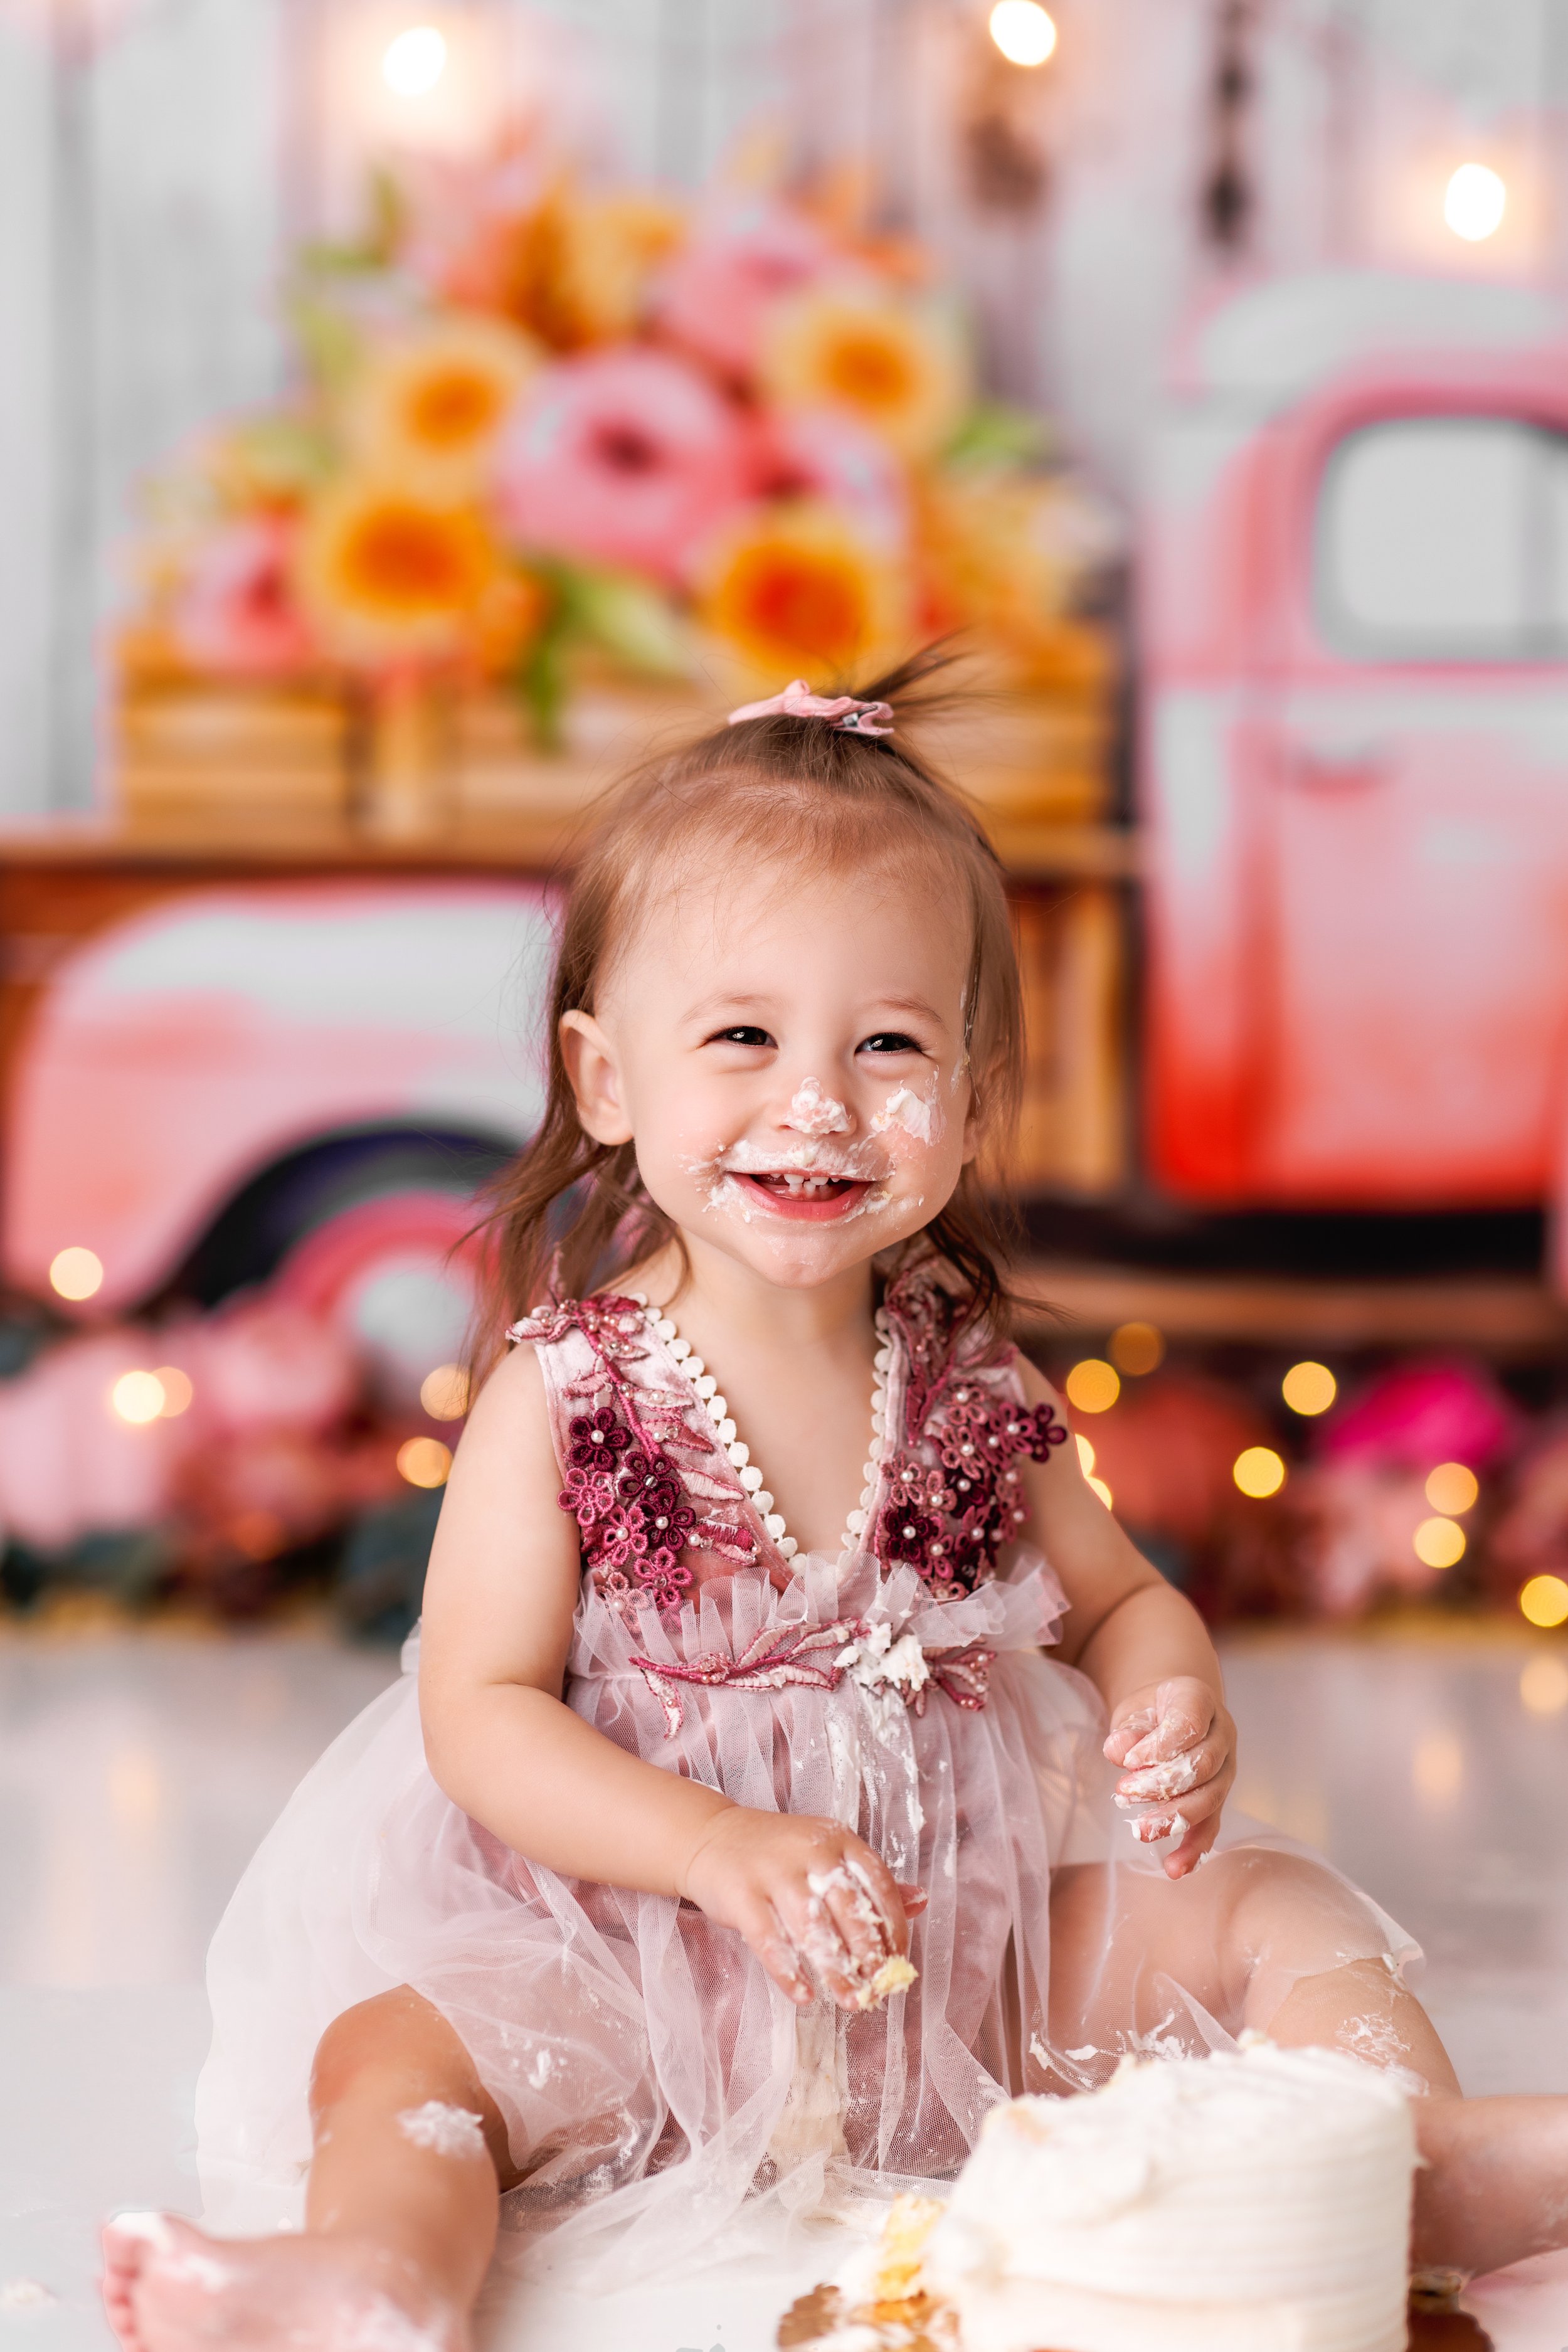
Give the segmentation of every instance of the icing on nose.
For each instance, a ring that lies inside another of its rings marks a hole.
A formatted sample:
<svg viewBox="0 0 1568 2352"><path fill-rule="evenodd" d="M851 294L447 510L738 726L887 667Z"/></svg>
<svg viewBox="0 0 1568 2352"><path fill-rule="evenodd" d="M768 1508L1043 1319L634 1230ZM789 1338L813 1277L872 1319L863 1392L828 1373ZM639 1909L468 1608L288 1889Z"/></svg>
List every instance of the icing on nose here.
<svg viewBox="0 0 1568 2352"><path fill-rule="evenodd" d="M847 1132L852 1124L849 1114L841 1103L825 1093L815 1076L808 1076L801 1082L788 1106L788 1124L798 1132L815 1138Z"/></svg>

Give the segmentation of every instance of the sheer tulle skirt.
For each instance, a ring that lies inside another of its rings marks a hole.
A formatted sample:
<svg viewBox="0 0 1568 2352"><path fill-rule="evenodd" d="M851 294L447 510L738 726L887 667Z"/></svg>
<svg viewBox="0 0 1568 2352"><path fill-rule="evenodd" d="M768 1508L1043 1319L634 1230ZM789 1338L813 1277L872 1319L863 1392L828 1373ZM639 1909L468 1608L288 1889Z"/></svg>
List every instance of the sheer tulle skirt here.
<svg viewBox="0 0 1568 2352"><path fill-rule="evenodd" d="M721 1788L741 1804L842 1819L930 1895L911 1938L919 1981L879 2011L849 2016L823 2001L798 2014L735 1937L685 1904L576 1882L527 1864L453 1805L427 1773L412 1672L353 1723L307 1777L253 1860L216 1936L208 1965L216 2037L197 2095L200 2159L210 2221L241 2231L296 2224L310 2148L307 2084L320 2034L342 2010L396 1985L412 1985L450 2020L505 2118L522 2184L505 2199L503 2245L529 2265L613 2288L834 2203L955 2172L992 2104L1022 2089L1070 2090L1103 2079L1124 2050L1218 2047L1270 2015L1294 1979L1368 1956L1404 1968L1415 1950L1389 1918L1316 1856L1260 1825L1230 1816L1215 1857L1174 1886L1115 1812L1099 1697L1082 1678L1039 1654L1062 1610L1060 1589L1036 1557L1007 1579L939 1608L909 1570L879 1583L868 1561L848 1587L829 1563L805 1559L783 1592L752 1576L704 1586L673 1631L646 1612L634 1630L591 1594L579 1610L568 1696L580 1715L658 1766ZM995 1654L984 1708L965 1707L934 1686L917 1713L888 1685L751 1690L651 1680L641 1665L741 1655L756 1633L851 1614L915 1636L930 1661L978 1645Z"/></svg>

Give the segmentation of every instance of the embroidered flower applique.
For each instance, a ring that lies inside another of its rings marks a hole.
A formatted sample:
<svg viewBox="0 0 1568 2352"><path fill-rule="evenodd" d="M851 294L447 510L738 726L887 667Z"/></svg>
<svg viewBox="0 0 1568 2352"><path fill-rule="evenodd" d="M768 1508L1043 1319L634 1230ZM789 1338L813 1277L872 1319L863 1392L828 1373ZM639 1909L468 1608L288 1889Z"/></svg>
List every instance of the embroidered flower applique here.
<svg viewBox="0 0 1568 2352"><path fill-rule="evenodd" d="M1068 1434L1050 1404L1024 1407L1014 1399L997 1399L975 1374L969 1372L944 1391L927 1389L929 1420L914 1428L891 1473L888 1499L878 1518L873 1547L884 1567L908 1563L942 1597L970 1589L995 1571L999 1552L1027 1521L1018 1458L1044 1461ZM941 1468L930 1465L928 1450L935 1450Z"/></svg>

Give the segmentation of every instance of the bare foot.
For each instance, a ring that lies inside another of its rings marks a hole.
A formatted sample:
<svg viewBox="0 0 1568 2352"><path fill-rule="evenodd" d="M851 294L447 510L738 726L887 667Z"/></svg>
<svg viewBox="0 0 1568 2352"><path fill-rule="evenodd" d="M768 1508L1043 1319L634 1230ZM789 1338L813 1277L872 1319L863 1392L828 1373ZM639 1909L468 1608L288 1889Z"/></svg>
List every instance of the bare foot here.
<svg viewBox="0 0 1568 2352"><path fill-rule="evenodd" d="M415 2266L370 2242L310 2234L244 2240L216 2240L177 2216L127 2214L105 2225L103 2293L107 2314L124 2352L213 2352L216 2347L234 2347L236 2352L266 2352L287 2344L293 2352L470 2352L467 2327L425 2287Z"/></svg>

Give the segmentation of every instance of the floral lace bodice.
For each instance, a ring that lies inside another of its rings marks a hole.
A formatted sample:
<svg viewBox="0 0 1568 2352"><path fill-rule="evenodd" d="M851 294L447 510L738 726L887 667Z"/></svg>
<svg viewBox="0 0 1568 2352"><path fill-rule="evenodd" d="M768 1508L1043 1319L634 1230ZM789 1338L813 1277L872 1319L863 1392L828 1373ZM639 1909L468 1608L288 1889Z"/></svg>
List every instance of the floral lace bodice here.
<svg viewBox="0 0 1568 2352"><path fill-rule="evenodd" d="M564 1484L558 1502L577 1519L588 1586L631 1624L649 1605L662 1615L677 1612L696 1585L750 1566L778 1583L788 1580L795 1546L708 1375L658 1310L632 1297L605 1295L542 1307L506 1335L539 1349ZM999 1556L1027 1519L1019 1460L1045 1461L1068 1433L1050 1405L1025 1402L1016 1349L959 1328L959 1304L928 1261L896 1278L879 1314L878 1386L866 1487L845 1536L845 1567L870 1555L883 1572L912 1567L937 1602L959 1599L995 1573Z"/></svg>

